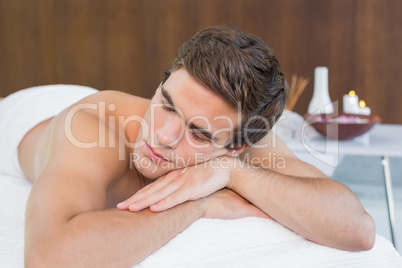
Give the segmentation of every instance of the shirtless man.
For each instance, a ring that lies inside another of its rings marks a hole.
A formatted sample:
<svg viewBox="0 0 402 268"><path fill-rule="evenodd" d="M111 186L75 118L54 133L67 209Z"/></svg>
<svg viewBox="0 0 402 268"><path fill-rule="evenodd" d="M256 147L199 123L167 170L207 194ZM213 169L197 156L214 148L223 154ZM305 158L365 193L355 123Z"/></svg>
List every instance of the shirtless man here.
<svg viewBox="0 0 402 268"><path fill-rule="evenodd" d="M182 46L151 101L117 91L102 91L85 97L56 115L37 124L23 138L18 147L19 162L24 173L33 183L26 211L25 262L27 267L99 266L128 267L141 261L201 217L228 219L249 216L272 218L310 240L323 245L353 251L370 249L374 245L375 229L373 221L354 194L343 185L328 178L317 169L297 159L289 149L269 130L282 113L286 99L285 79L271 50L258 38L243 33L233 27L221 26L210 28L200 32ZM271 155L282 160L281 165L268 164L266 155Z"/></svg>

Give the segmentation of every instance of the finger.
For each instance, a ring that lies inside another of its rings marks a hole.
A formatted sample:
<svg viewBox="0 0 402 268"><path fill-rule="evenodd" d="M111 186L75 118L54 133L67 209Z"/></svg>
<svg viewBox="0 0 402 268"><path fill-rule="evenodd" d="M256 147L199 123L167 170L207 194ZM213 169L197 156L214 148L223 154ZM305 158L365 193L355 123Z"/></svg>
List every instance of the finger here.
<svg viewBox="0 0 402 268"><path fill-rule="evenodd" d="M147 185L139 190L130 198L128 199L133 200L135 200L134 196L135 197L139 197L137 198L140 199L150 194L154 193L163 187L164 187L171 182L170 181L169 179L166 175L159 178L153 182Z"/></svg>
<svg viewBox="0 0 402 268"><path fill-rule="evenodd" d="M171 179L169 175L167 174L160 177L151 183L142 188L135 193L137 194L135 195L144 193L147 192L154 192L165 186L170 183Z"/></svg>
<svg viewBox="0 0 402 268"><path fill-rule="evenodd" d="M133 204L144 198L153 194L159 190L163 187L164 187L170 182L166 179L163 178L166 176L162 176L157 180L156 181L149 184L138 191L132 196L129 198L118 204L117 205L116 207L121 210L126 210Z"/></svg>
<svg viewBox="0 0 402 268"><path fill-rule="evenodd" d="M128 209L131 211L138 211L151 206L162 200L166 198L178 189L181 186L177 183L171 183L153 193L143 198L138 200L130 205L129 205Z"/></svg>
<svg viewBox="0 0 402 268"><path fill-rule="evenodd" d="M124 201L119 203L116 205L116 208L119 210L127 210L128 208L128 204Z"/></svg>
<svg viewBox="0 0 402 268"><path fill-rule="evenodd" d="M179 190L172 193L165 198L154 204L150 206L150 210L153 212L160 212L171 208L175 206L185 202L189 200L189 195L187 191Z"/></svg>
<svg viewBox="0 0 402 268"><path fill-rule="evenodd" d="M155 189L161 188L156 186L154 190L152 187L147 187L149 188L145 190L147 191L138 192L140 191L137 192L129 198L128 198L122 202L118 203L116 207L120 210L126 210L132 205L140 200L141 200L152 194L157 190Z"/></svg>

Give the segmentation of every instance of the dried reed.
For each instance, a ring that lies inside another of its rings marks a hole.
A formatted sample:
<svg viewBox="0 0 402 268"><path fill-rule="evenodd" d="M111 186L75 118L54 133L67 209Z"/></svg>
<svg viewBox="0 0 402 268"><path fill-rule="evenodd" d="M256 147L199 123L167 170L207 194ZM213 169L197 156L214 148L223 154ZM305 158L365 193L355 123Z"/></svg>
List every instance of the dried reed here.
<svg viewBox="0 0 402 268"><path fill-rule="evenodd" d="M291 110L293 110L296 104L307 85L310 79L301 77L298 78L297 75L293 74L291 79L291 83L290 85L288 98L286 106L286 109Z"/></svg>

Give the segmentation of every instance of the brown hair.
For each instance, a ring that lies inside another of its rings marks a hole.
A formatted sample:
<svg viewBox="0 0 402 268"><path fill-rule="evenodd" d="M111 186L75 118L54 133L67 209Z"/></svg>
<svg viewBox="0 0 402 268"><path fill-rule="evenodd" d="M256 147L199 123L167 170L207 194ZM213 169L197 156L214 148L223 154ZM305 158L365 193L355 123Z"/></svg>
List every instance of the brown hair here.
<svg viewBox="0 0 402 268"><path fill-rule="evenodd" d="M235 131L234 136L226 148L235 148L244 144L250 145L257 142L268 133L281 115L285 106L287 97L287 89L284 76L280 69L280 65L273 52L262 40L253 35L244 33L234 26L225 25L208 28L199 32L191 39L182 45L169 68L165 72L162 84L167 80L171 73L183 67L197 81L220 96L232 107L242 112L242 121Z"/></svg>

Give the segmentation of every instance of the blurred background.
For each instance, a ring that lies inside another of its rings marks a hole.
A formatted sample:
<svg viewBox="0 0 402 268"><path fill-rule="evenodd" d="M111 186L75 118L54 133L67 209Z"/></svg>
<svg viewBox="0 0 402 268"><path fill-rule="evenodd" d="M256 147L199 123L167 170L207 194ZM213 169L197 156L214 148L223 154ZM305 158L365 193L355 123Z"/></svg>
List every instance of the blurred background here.
<svg viewBox="0 0 402 268"><path fill-rule="evenodd" d="M373 113L380 115L384 123L402 124L401 86L402 82L402 1L398 0L0 0L0 96L5 96L20 89L32 86L57 83L86 85L100 89L114 89L150 98L159 84L162 71L169 65L180 45L206 26L227 23L234 24L244 31L255 34L264 40L275 51L289 82L292 74L311 79L294 109L298 113L305 114L313 92L313 75L315 66L327 66L329 70L329 88L332 101L341 100L342 95L353 89L371 108Z"/></svg>

